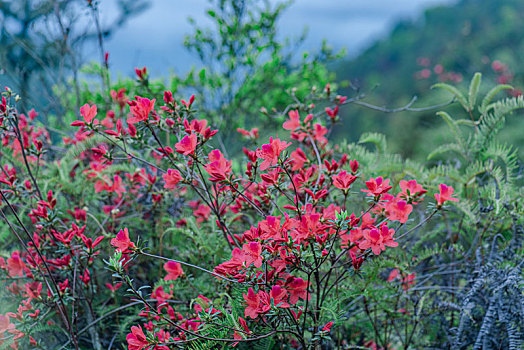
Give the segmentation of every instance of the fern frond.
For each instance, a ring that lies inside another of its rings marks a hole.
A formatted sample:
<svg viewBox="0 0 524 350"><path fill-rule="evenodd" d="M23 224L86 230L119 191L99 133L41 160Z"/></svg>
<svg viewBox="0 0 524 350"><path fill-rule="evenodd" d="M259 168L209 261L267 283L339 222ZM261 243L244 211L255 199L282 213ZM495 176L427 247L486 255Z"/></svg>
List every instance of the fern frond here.
<svg viewBox="0 0 524 350"><path fill-rule="evenodd" d="M484 149L486 146L500 130L504 126L506 116L516 110L524 108L524 96L520 96L516 98L510 98L499 101L490 105L486 108L493 111L482 115L479 121L478 132L475 136L475 144L478 149Z"/></svg>
<svg viewBox="0 0 524 350"><path fill-rule="evenodd" d="M461 149L460 145L459 145L455 143L449 143L451 144L447 144L441 145L434 150L427 156L427 160L430 160L437 156L450 151L453 151L460 154L462 153L462 149Z"/></svg>
<svg viewBox="0 0 524 350"><path fill-rule="evenodd" d="M385 135L379 133L375 133L369 132L370 133L366 133L362 134L358 142L359 144L366 143L372 143L376 146L378 154L383 154L386 152L387 148L387 144L386 140Z"/></svg>

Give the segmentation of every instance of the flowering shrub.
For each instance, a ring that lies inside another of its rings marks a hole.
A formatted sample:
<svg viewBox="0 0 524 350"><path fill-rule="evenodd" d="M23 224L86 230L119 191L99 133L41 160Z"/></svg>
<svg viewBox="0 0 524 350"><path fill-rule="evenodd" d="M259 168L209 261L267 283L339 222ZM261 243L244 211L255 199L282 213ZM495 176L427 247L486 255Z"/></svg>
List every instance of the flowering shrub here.
<svg viewBox="0 0 524 350"><path fill-rule="evenodd" d="M48 130L35 126L36 113L20 114L16 107L17 96L7 88L0 106L2 138L1 213L5 226L18 240L19 247L0 260L0 274L10 282L4 293L19 306L0 315L0 333L3 344L12 348L35 346L45 348L104 348L120 342L130 349L213 348L220 345L239 346L251 342L279 347L314 348L331 343L340 347L355 343L372 348L393 346L389 342L409 344L416 328L406 328L406 337L382 337L375 321L371 333L350 332L346 322L353 303L363 302L367 316L373 321L371 300L387 295L378 288L384 282L402 291L396 297L394 314L408 316L420 306L408 294L419 282L411 262L427 260L428 254L398 245L433 218L440 220L452 202L460 202L453 187L425 173L423 180L409 175L410 171L380 169L382 163L399 162L398 158L385 159L383 140L375 134L364 135L362 141L378 145L375 154L357 145L332 144L328 137L340 121L337 113L349 99L332 93L330 86L315 92L315 99L290 106L280 132L262 140L257 129L238 129L239 135L256 146L244 146L243 157L228 156L228 149L214 142L218 131L197 111L198 98L177 101L169 90L160 99L155 96L127 98L124 93L115 93L109 106L86 104L80 108L78 119L71 124L76 130L73 137L63 137L63 147L52 143Z"/></svg>

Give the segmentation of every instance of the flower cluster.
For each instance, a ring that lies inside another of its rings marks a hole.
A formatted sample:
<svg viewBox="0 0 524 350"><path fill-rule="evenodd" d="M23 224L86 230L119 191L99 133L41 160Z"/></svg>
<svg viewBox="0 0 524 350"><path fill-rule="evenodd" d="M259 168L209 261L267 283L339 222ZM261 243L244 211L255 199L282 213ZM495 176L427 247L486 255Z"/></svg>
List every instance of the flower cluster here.
<svg viewBox="0 0 524 350"><path fill-rule="evenodd" d="M195 108L199 101L194 97L177 101L169 90L156 98L139 96L129 99L125 88L111 91L111 108L91 103L80 107L81 120L71 122L75 134L63 138L63 143L79 150L74 157L54 158L45 152L51 141L46 130L31 125L37 114L31 111L28 119L5 100L2 106L3 119L13 121L18 128L3 128L2 139L18 165L3 164L0 176L3 209L16 224L9 227L24 244L24 250L13 250L8 259L0 258L0 272L13 281L7 290L20 299L17 311L0 315L0 334L15 350L20 342L33 345L40 342L29 333L33 324L46 321L50 325L59 325L74 346L86 341L77 332L80 311L86 319L97 320L96 311L108 305L118 308L120 301L141 308L137 313L142 323L132 325L125 339L128 349L164 349L195 340L237 343L279 334L294 348L317 345L339 325L335 316L320 312L336 291L364 269L369 260L394 251L416 212L423 214L425 210L416 208L426 201L427 185L410 178L379 172L329 139L332 128L340 121L339 111L348 98L337 95L332 98L329 84L322 95L332 105L318 112L314 103L289 111L279 133L261 141L258 129L237 131L255 145L243 148L243 155L233 155L215 139L218 132ZM32 169L48 166L72 184L51 188L52 182L39 181ZM453 187L439 184L434 212L445 209L445 202L455 201ZM407 291L416 281L408 275L401 278ZM53 322L42 316L52 310L58 316ZM136 70L141 83L147 78L147 70ZM155 283L150 290L137 284ZM126 299L122 290L127 290L134 298ZM144 258L160 263L143 264ZM106 260L111 273L102 268ZM77 311L82 302L89 307Z"/></svg>

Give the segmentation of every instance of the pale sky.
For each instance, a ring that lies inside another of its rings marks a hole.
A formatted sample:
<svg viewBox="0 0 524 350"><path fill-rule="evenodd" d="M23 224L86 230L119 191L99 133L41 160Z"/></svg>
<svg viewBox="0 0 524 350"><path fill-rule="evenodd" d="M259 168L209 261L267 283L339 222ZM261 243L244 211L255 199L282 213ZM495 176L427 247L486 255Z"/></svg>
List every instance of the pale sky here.
<svg viewBox="0 0 524 350"><path fill-rule="evenodd" d="M302 32L304 27L308 27L308 38L300 51L305 51L318 48L324 38L336 49L345 48L349 56L354 56L378 39L383 38L400 19L415 19L421 15L426 8L437 5L453 3L457 0L296 0L283 14L278 28L283 37L298 37ZM110 54L110 62L114 71L127 75L132 74L134 67L147 66L153 76L160 76L173 71L184 74L197 60L186 51L183 45L184 36L191 33L191 26L186 19L191 16L198 22L204 24L209 23L204 12L210 7L208 0L151 0L151 6L141 14L132 19L111 38L106 43L106 48ZM106 0L102 2L102 20L111 18L111 9L115 0ZM97 55L93 52L95 60Z"/></svg>

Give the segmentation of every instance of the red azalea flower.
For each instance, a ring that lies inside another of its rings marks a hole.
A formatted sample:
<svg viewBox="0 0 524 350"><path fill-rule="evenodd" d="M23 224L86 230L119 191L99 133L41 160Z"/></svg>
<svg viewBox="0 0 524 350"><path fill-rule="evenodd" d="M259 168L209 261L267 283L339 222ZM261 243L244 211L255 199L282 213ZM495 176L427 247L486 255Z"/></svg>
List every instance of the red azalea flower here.
<svg viewBox="0 0 524 350"><path fill-rule="evenodd" d="M297 148L296 150L291 153L292 165L292 171L296 171L301 169L305 166L303 165L308 162L308 158L307 157L301 148Z"/></svg>
<svg viewBox="0 0 524 350"><path fill-rule="evenodd" d="M244 299L247 303L247 307L245 309L245 318L250 317L254 319L258 317L258 307L260 303L260 298L258 294L255 294L252 288L249 288L247 295L243 293Z"/></svg>
<svg viewBox="0 0 524 350"><path fill-rule="evenodd" d="M399 276L400 272L399 270L395 268L396 269L391 270L391 271L387 279L388 282L390 282L394 280Z"/></svg>
<svg viewBox="0 0 524 350"><path fill-rule="evenodd" d="M424 189L419 185L416 180L412 180L408 181L402 180L399 184L401 189L400 198L405 199L409 203L418 204L416 203L423 199L419 197L421 197L428 191Z"/></svg>
<svg viewBox="0 0 524 350"><path fill-rule="evenodd" d="M149 344L140 326L139 327L133 326L131 329L132 333L129 333L126 337L126 339L128 343L128 350L141 350L148 346Z"/></svg>
<svg viewBox="0 0 524 350"><path fill-rule="evenodd" d="M381 176L376 178L370 178L370 180L365 182L366 186L369 189L364 189L360 190L363 192L367 192L369 196L373 196L375 197L379 196L384 193L388 192L392 187L393 186L389 186L389 179L384 180Z"/></svg>
<svg viewBox="0 0 524 350"><path fill-rule="evenodd" d="M308 285L307 281L306 281L301 278L297 278L293 277L293 279L285 285L290 293L290 297L289 300L290 304L295 305L299 299L307 300L311 298L311 295L307 292Z"/></svg>
<svg viewBox="0 0 524 350"><path fill-rule="evenodd" d="M288 293L287 290L278 285L274 285L276 286L273 286L270 292L270 296L273 300L275 306L277 306L281 308L287 308L291 306L286 302L286 301Z"/></svg>
<svg viewBox="0 0 524 350"><path fill-rule="evenodd" d="M386 223L384 223L380 225L380 232L383 239L383 244L386 246L393 247L397 247L398 243L395 241L393 237L395 233L394 229L389 228Z"/></svg>
<svg viewBox="0 0 524 350"><path fill-rule="evenodd" d="M293 110L288 113L290 119L284 122L283 124L283 128L287 130L293 131L300 127L300 117L298 111L299 110Z"/></svg>
<svg viewBox="0 0 524 350"><path fill-rule="evenodd" d="M88 250L89 251L91 251L103 240L104 236L100 236L96 238L94 242L93 242L91 238L87 238L85 235L81 234L80 233L80 237Z"/></svg>
<svg viewBox="0 0 524 350"><path fill-rule="evenodd" d="M393 236L395 232L393 229L388 228L386 224L382 224L378 230L376 227L363 231L363 241L358 243L359 248L364 250L370 248L375 255L379 255L383 251L385 250L385 246L394 247L398 246L398 243L394 240Z"/></svg>
<svg viewBox="0 0 524 350"><path fill-rule="evenodd" d="M172 261L167 261L163 266L165 270L165 271L169 273L164 277L164 280L176 280L176 279L184 274L180 263Z"/></svg>
<svg viewBox="0 0 524 350"><path fill-rule="evenodd" d="M24 275L25 264L22 260L20 256L18 251L13 251L11 257L7 259L7 266L8 272L10 277L17 277L15 276L23 277Z"/></svg>
<svg viewBox="0 0 524 350"><path fill-rule="evenodd" d="M138 97L140 96L135 96L136 101L132 101L128 102L132 116L126 120L130 124L139 123L137 122L148 120L149 114L153 111L156 99L150 100L148 98Z"/></svg>
<svg viewBox="0 0 524 350"><path fill-rule="evenodd" d="M363 231L363 241L358 243L359 248L363 250L371 248L375 255L379 255L385 248L383 243L383 239L378 230L374 227L371 229Z"/></svg>
<svg viewBox="0 0 524 350"><path fill-rule="evenodd" d="M322 331L327 332L329 332L334 322L332 321L330 322L328 322L322 329Z"/></svg>
<svg viewBox="0 0 524 350"><path fill-rule="evenodd" d="M122 229L124 230L120 230L116 237L111 240L111 245L117 248L116 250L124 253L128 253L130 249L131 249L135 248L135 244L131 241L129 237L129 233L127 228Z"/></svg>
<svg viewBox="0 0 524 350"><path fill-rule="evenodd" d="M415 284L415 280L416 274L414 273L408 275L401 280L402 286L405 292L411 288L411 286Z"/></svg>
<svg viewBox="0 0 524 350"><path fill-rule="evenodd" d="M357 178L357 177L347 173L347 171L343 171L338 174L339 175L334 175L333 178L333 185L337 188L338 188L346 192L349 190L350 186Z"/></svg>
<svg viewBox="0 0 524 350"><path fill-rule="evenodd" d="M254 128L250 130L246 130L241 128L237 128L237 132L248 138L253 139L253 140L258 138L259 136L259 130L258 128Z"/></svg>
<svg viewBox="0 0 524 350"><path fill-rule="evenodd" d="M112 292L114 292L118 290L122 285L122 283L117 283L113 286L112 284L108 283L106 283L105 286Z"/></svg>
<svg viewBox="0 0 524 350"><path fill-rule="evenodd" d="M435 193L435 198L437 201L437 208L441 208L443 204L447 201L459 201L459 199L455 198L452 197L454 191L453 187L445 185L446 184L441 184L439 187L439 193Z"/></svg>
<svg viewBox="0 0 524 350"><path fill-rule="evenodd" d="M168 189L172 189L176 188L176 186L182 179L182 177L179 171L175 169L168 169L166 174L165 174L161 177L164 179L165 183L164 188Z"/></svg>
<svg viewBox="0 0 524 350"><path fill-rule="evenodd" d="M194 133L192 133L183 137L181 141L175 144L175 151L179 153L184 155L188 155L193 154L195 150L198 143L197 139L197 135Z"/></svg>
<svg viewBox="0 0 524 350"><path fill-rule="evenodd" d="M279 139L274 139L270 136L269 144L265 144L260 147L256 152L257 157L264 160L260 166L260 170L265 170L271 166L277 164L278 158L282 151L286 149L291 143L284 142Z"/></svg>
<svg viewBox="0 0 524 350"><path fill-rule="evenodd" d="M10 320L9 316L0 314L0 335L2 335L2 337L5 332L10 332L10 333L15 329L15 325L14 324L10 322Z"/></svg>
<svg viewBox="0 0 524 350"><path fill-rule="evenodd" d="M243 245L243 250L242 250L244 254L246 265L247 266L248 266L252 263L254 263L255 267L260 268L262 264L262 255L261 257L262 248L261 244L258 242L251 242Z"/></svg>
<svg viewBox="0 0 524 350"><path fill-rule="evenodd" d="M409 215L413 211L413 206L407 203L406 201L402 200L398 201L394 198L388 202L385 206L388 213L388 219L392 221L396 221L397 220L401 223L406 223Z"/></svg>
<svg viewBox="0 0 524 350"><path fill-rule="evenodd" d="M75 121L70 125L73 126L84 126L87 124L91 123L96 116L97 114L97 105L89 106L87 103L80 108L80 113L81 115L84 119L84 121Z"/></svg>
<svg viewBox="0 0 524 350"><path fill-rule="evenodd" d="M225 180L231 172L231 161L226 160L218 148L210 152L208 157L209 159L209 163L203 167L211 176L210 181L217 182Z"/></svg>
<svg viewBox="0 0 524 350"><path fill-rule="evenodd" d="M353 266L355 271L358 271L360 268L363 262L363 257L357 257L354 251L352 250L350 250L350 258L351 256Z"/></svg>

